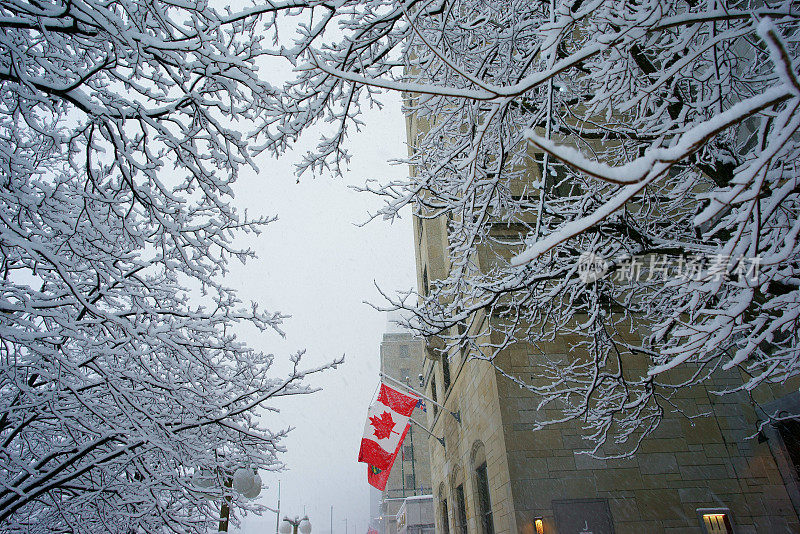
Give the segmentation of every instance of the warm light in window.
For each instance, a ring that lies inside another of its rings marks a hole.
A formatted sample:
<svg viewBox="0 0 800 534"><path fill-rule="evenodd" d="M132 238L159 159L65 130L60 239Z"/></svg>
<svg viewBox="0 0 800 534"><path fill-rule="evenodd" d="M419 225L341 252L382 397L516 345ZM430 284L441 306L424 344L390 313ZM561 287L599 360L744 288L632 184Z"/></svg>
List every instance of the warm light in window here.
<svg viewBox="0 0 800 534"><path fill-rule="evenodd" d="M728 534L732 532L728 518L725 513L707 513L702 515L704 525L705 525L708 534Z"/></svg>
<svg viewBox="0 0 800 534"><path fill-rule="evenodd" d="M536 530L536 534L544 534L544 530L543 519L541 518L536 518L534 521L535 526Z"/></svg>

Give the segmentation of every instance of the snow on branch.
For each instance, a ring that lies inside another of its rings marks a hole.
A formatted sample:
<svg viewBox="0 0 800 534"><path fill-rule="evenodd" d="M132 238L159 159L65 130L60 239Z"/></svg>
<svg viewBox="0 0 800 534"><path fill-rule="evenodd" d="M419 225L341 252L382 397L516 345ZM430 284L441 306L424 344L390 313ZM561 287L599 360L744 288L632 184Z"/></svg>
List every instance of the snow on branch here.
<svg viewBox="0 0 800 534"><path fill-rule="evenodd" d="M800 376L797 316L800 281L798 161L800 19L791 1L686 3L678 0L529 2L461 0L423 1L370 0L347 3L324 24L337 25L337 36L309 32L296 40L292 60L303 66L281 92L278 105L271 109L267 148L279 153L319 120L339 125L298 169L326 170L345 160L347 126L358 121L360 104L377 102L378 90L401 91L408 125L408 178L363 187L386 202L375 215L390 220L411 203L422 230L446 245L443 261L419 266L427 275L417 293L402 293L385 306L406 309L409 329L430 339L440 353L488 360L504 378L534 393L559 415L531 426L581 423L591 455L630 455L667 414L701 417L685 399L685 389L701 388L728 393L785 383ZM507 352L514 346L531 347L531 370L521 376L507 364Z"/></svg>
<svg viewBox="0 0 800 534"><path fill-rule="evenodd" d="M608 182L626 186L593 213L563 226L560 230L542 239L511 260L512 265L518 266L530 262L559 244L572 238L609 217L627 203L652 181L661 177L673 166L686 159L704 146L710 138L725 129L742 122L748 117L768 107L774 106L788 99L792 94L788 86L783 85L734 105L724 112L682 134L669 148L651 148L641 157L617 167L613 167L586 158L578 151L570 147L557 145L552 141L541 137L530 131L525 134L528 140L540 149L557 158L583 174Z"/></svg>
<svg viewBox="0 0 800 534"><path fill-rule="evenodd" d="M241 233L259 233L275 217L242 215L235 209L233 184L241 165L256 165L249 141L258 140L267 120L265 102L276 99L276 89L259 75L256 64L267 52L261 45L279 13L321 3L289 1L231 11L204 1L55 1L42 3L0 2L0 294L0 532L159 532L202 533L219 524L221 502L233 503L232 521L262 507L231 491L229 480L236 470L279 470L286 429L268 430L257 417L281 396L313 393L305 379L340 362L303 369L300 352L288 358L294 367L287 378L273 377L275 355L243 345L232 333L240 323L282 335L283 314L244 302L223 282L230 260L248 261L254 253L236 242Z"/></svg>

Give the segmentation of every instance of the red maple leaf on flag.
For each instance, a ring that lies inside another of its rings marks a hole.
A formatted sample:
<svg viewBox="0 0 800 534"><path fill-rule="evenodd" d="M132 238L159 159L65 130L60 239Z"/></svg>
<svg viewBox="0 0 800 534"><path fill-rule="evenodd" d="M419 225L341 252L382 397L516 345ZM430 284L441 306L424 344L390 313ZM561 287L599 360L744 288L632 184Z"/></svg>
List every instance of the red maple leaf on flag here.
<svg viewBox="0 0 800 534"><path fill-rule="evenodd" d="M377 438L382 439L387 438L391 435L393 427L397 424L393 420L391 414L384 410L380 417L374 416L369 418L370 420L370 424L375 427L374 433Z"/></svg>

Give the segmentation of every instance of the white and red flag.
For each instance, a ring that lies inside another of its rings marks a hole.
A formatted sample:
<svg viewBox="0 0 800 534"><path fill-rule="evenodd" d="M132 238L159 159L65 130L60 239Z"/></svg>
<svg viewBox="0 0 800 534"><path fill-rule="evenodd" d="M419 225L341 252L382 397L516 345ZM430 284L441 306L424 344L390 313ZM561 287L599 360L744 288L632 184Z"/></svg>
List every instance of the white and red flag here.
<svg viewBox="0 0 800 534"><path fill-rule="evenodd" d="M395 456L410 424L409 419L419 399L417 397L398 392L385 384L381 384L377 400L370 406L363 436L361 442L358 461L367 463L381 470L390 469Z"/></svg>

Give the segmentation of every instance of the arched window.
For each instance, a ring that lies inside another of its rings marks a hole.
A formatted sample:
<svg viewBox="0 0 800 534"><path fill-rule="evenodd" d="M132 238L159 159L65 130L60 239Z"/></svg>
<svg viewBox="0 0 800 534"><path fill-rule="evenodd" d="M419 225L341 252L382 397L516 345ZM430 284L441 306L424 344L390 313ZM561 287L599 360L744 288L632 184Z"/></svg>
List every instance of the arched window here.
<svg viewBox="0 0 800 534"><path fill-rule="evenodd" d="M494 534L494 530L491 501L488 479L487 465L484 446L482 442L476 441L472 448L471 461L475 483L474 485L476 493L475 500L477 504L478 512L478 520L477 522L480 534Z"/></svg>
<svg viewBox="0 0 800 534"><path fill-rule="evenodd" d="M439 512L441 529L442 534L449 534L449 530L448 507L444 484L440 484L439 490L438 492L439 504L438 508Z"/></svg>
<svg viewBox="0 0 800 534"><path fill-rule="evenodd" d="M438 406L438 402L436 384L436 374L435 370L432 374L430 383L431 389L431 397L434 403L433 406L433 414L434 420L438 414L439 407Z"/></svg>
<svg viewBox="0 0 800 534"><path fill-rule="evenodd" d="M451 384L451 379L448 353L444 352L441 355L441 357L443 376L444 395L446 398L446 393L449 389Z"/></svg>
<svg viewBox="0 0 800 534"><path fill-rule="evenodd" d="M464 487L464 478L462 470L457 466L452 473L451 480L452 494L454 510L454 534L468 534L466 506Z"/></svg>

